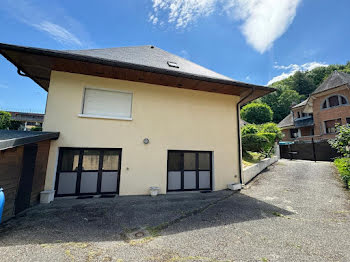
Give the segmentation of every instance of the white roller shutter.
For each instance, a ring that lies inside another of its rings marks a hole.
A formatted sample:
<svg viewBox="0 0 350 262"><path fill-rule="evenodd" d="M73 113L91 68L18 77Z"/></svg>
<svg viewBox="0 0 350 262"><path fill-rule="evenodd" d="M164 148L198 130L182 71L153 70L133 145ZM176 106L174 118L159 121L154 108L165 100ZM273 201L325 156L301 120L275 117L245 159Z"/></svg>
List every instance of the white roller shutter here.
<svg viewBox="0 0 350 262"><path fill-rule="evenodd" d="M132 101L132 93L99 89L85 88L84 101L82 113L83 115L92 116L119 118L131 119Z"/></svg>

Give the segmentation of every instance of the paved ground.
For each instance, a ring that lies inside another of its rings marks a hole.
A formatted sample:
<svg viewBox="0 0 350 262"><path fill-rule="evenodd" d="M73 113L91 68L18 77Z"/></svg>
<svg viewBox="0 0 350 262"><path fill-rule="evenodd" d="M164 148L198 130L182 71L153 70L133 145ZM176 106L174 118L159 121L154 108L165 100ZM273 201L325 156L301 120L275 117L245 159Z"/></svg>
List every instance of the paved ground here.
<svg viewBox="0 0 350 262"><path fill-rule="evenodd" d="M340 261L350 261L350 194L345 191L334 173L334 170L330 163L282 160L260 176L238 194L227 191L202 194L198 193L161 196L156 198L146 197L119 197L112 199L58 200L49 205L39 206L31 209L24 216L11 220L0 227L0 261L7 261L177 261Z"/></svg>

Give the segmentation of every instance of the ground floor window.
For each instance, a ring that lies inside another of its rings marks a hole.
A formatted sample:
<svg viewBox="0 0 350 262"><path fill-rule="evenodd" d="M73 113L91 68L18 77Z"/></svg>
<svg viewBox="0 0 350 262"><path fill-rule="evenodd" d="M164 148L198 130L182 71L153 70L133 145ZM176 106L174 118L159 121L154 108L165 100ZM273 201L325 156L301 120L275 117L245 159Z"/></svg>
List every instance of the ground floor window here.
<svg viewBox="0 0 350 262"><path fill-rule="evenodd" d="M106 149L84 148L60 148L56 179L56 196L79 195L102 194L115 193L119 193L119 185L121 157L121 149Z"/></svg>
<svg viewBox="0 0 350 262"><path fill-rule="evenodd" d="M204 151L179 151L168 151L168 172L167 176L168 180L167 185L167 191L180 191L203 190L212 190L212 152Z"/></svg>
<svg viewBox="0 0 350 262"><path fill-rule="evenodd" d="M291 138L296 138L300 137L300 134L299 129L290 129L290 134Z"/></svg>
<svg viewBox="0 0 350 262"><path fill-rule="evenodd" d="M325 133L328 134L335 133L336 131L336 125L339 124L341 125L341 120L340 118L338 119L325 121L324 123L325 125Z"/></svg>
<svg viewBox="0 0 350 262"><path fill-rule="evenodd" d="M346 118L347 125L348 124L350 124L350 117L348 118Z"/></svg>

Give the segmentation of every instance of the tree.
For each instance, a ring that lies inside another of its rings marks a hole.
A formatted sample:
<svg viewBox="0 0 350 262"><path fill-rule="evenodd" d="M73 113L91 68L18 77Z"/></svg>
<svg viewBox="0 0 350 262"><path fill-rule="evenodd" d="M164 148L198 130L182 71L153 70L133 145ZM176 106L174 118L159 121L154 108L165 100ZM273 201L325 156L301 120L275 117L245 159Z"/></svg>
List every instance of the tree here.
<svg viewBox="0 0 350 262"><path fill-rule="evenodd" d="M12 120L11 120L9 128L11 130L19 130L20 126L21 126L21 122L20 121Z"/></svg>
<svg viewBox="0 0 350 262"><path fill-rule="evenodd" d="M7 112L3 111L0 111L0 129L8 129L10 127L11 121L11 114Z"/></svg>
<svg viewBox="0 0 350 262"><path fill-rule="evenodd" d="M302 95L304 99L316 89L316 87L313 82L305 73L298 71L293 75L293 79L291 89L292 89L299 93L298 94Z"/></svg>
<svg viewBox="0 0 350 262"><path fill-rule="evenodd" d="M273 113L271 109L267 104L261 103L250 103L242 108L241 113L241 118L246 121L250 123L256 124L260 124L272 121L273 115Z"/></svg>
<svg viewBox="0 0 350 262"><path fill-rule="evenodd" d="M277 86L277 90L276 91L265 96L260 99L260 101L266 104L270 107L273 112L273 122L278 123L283 119L290 113L291 105L294 103L298 103L302 100L301 99L300 95L294 90L288 89L288 87L284 86Z"/></svg>

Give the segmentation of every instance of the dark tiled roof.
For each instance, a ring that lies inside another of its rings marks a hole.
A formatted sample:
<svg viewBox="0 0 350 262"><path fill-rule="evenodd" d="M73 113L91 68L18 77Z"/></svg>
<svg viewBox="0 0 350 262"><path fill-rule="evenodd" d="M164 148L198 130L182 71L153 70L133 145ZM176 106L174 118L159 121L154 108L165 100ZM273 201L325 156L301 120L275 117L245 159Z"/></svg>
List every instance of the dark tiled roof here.
<svg viewBox="0 0 350 262"><path fill-rule="evenodd" d="M350 84L350 74L349 74L342 72L334 71L313 93L314 94L316 94L333 88L347 84Z"/></svg>
<svg viewBox="0 0 350 262"><path fill-rule="evenodd" d="M293 108L302 107L300 106L305 106L307 103L308 99L305 100L298 104L292 107Z"/></svg>
<svg viewBox="0 0 350 262"><path fill-rule="evenodd" d="M47 140L56 139L59 137L59 132L46 132L28 131L6 130L0 130L0 150L2 150L15 147L20 146L27 144L34 143Z"/></svg>
<svg viewBox="0 0 350 262"><path fill-rule="evenodd" d="M217 73L176 55L172 54L157 47L149 45L144 46L122 47L101 49L79 50L71 50L63 51L61 52L104 60L115 61L130 64L141 66L161 69L179 73L209 77L215 79L234 81L233 79ZM169 67L168 62L173 62L177 64L178 67Z"/></svg>
<svg viewBox="0 0 350 262"><path fill-rule="evenodd" d="M293 117L291 112L290 114L285 117L278 125L278 127L283 128L283 127L294 126Z"/></svg>

